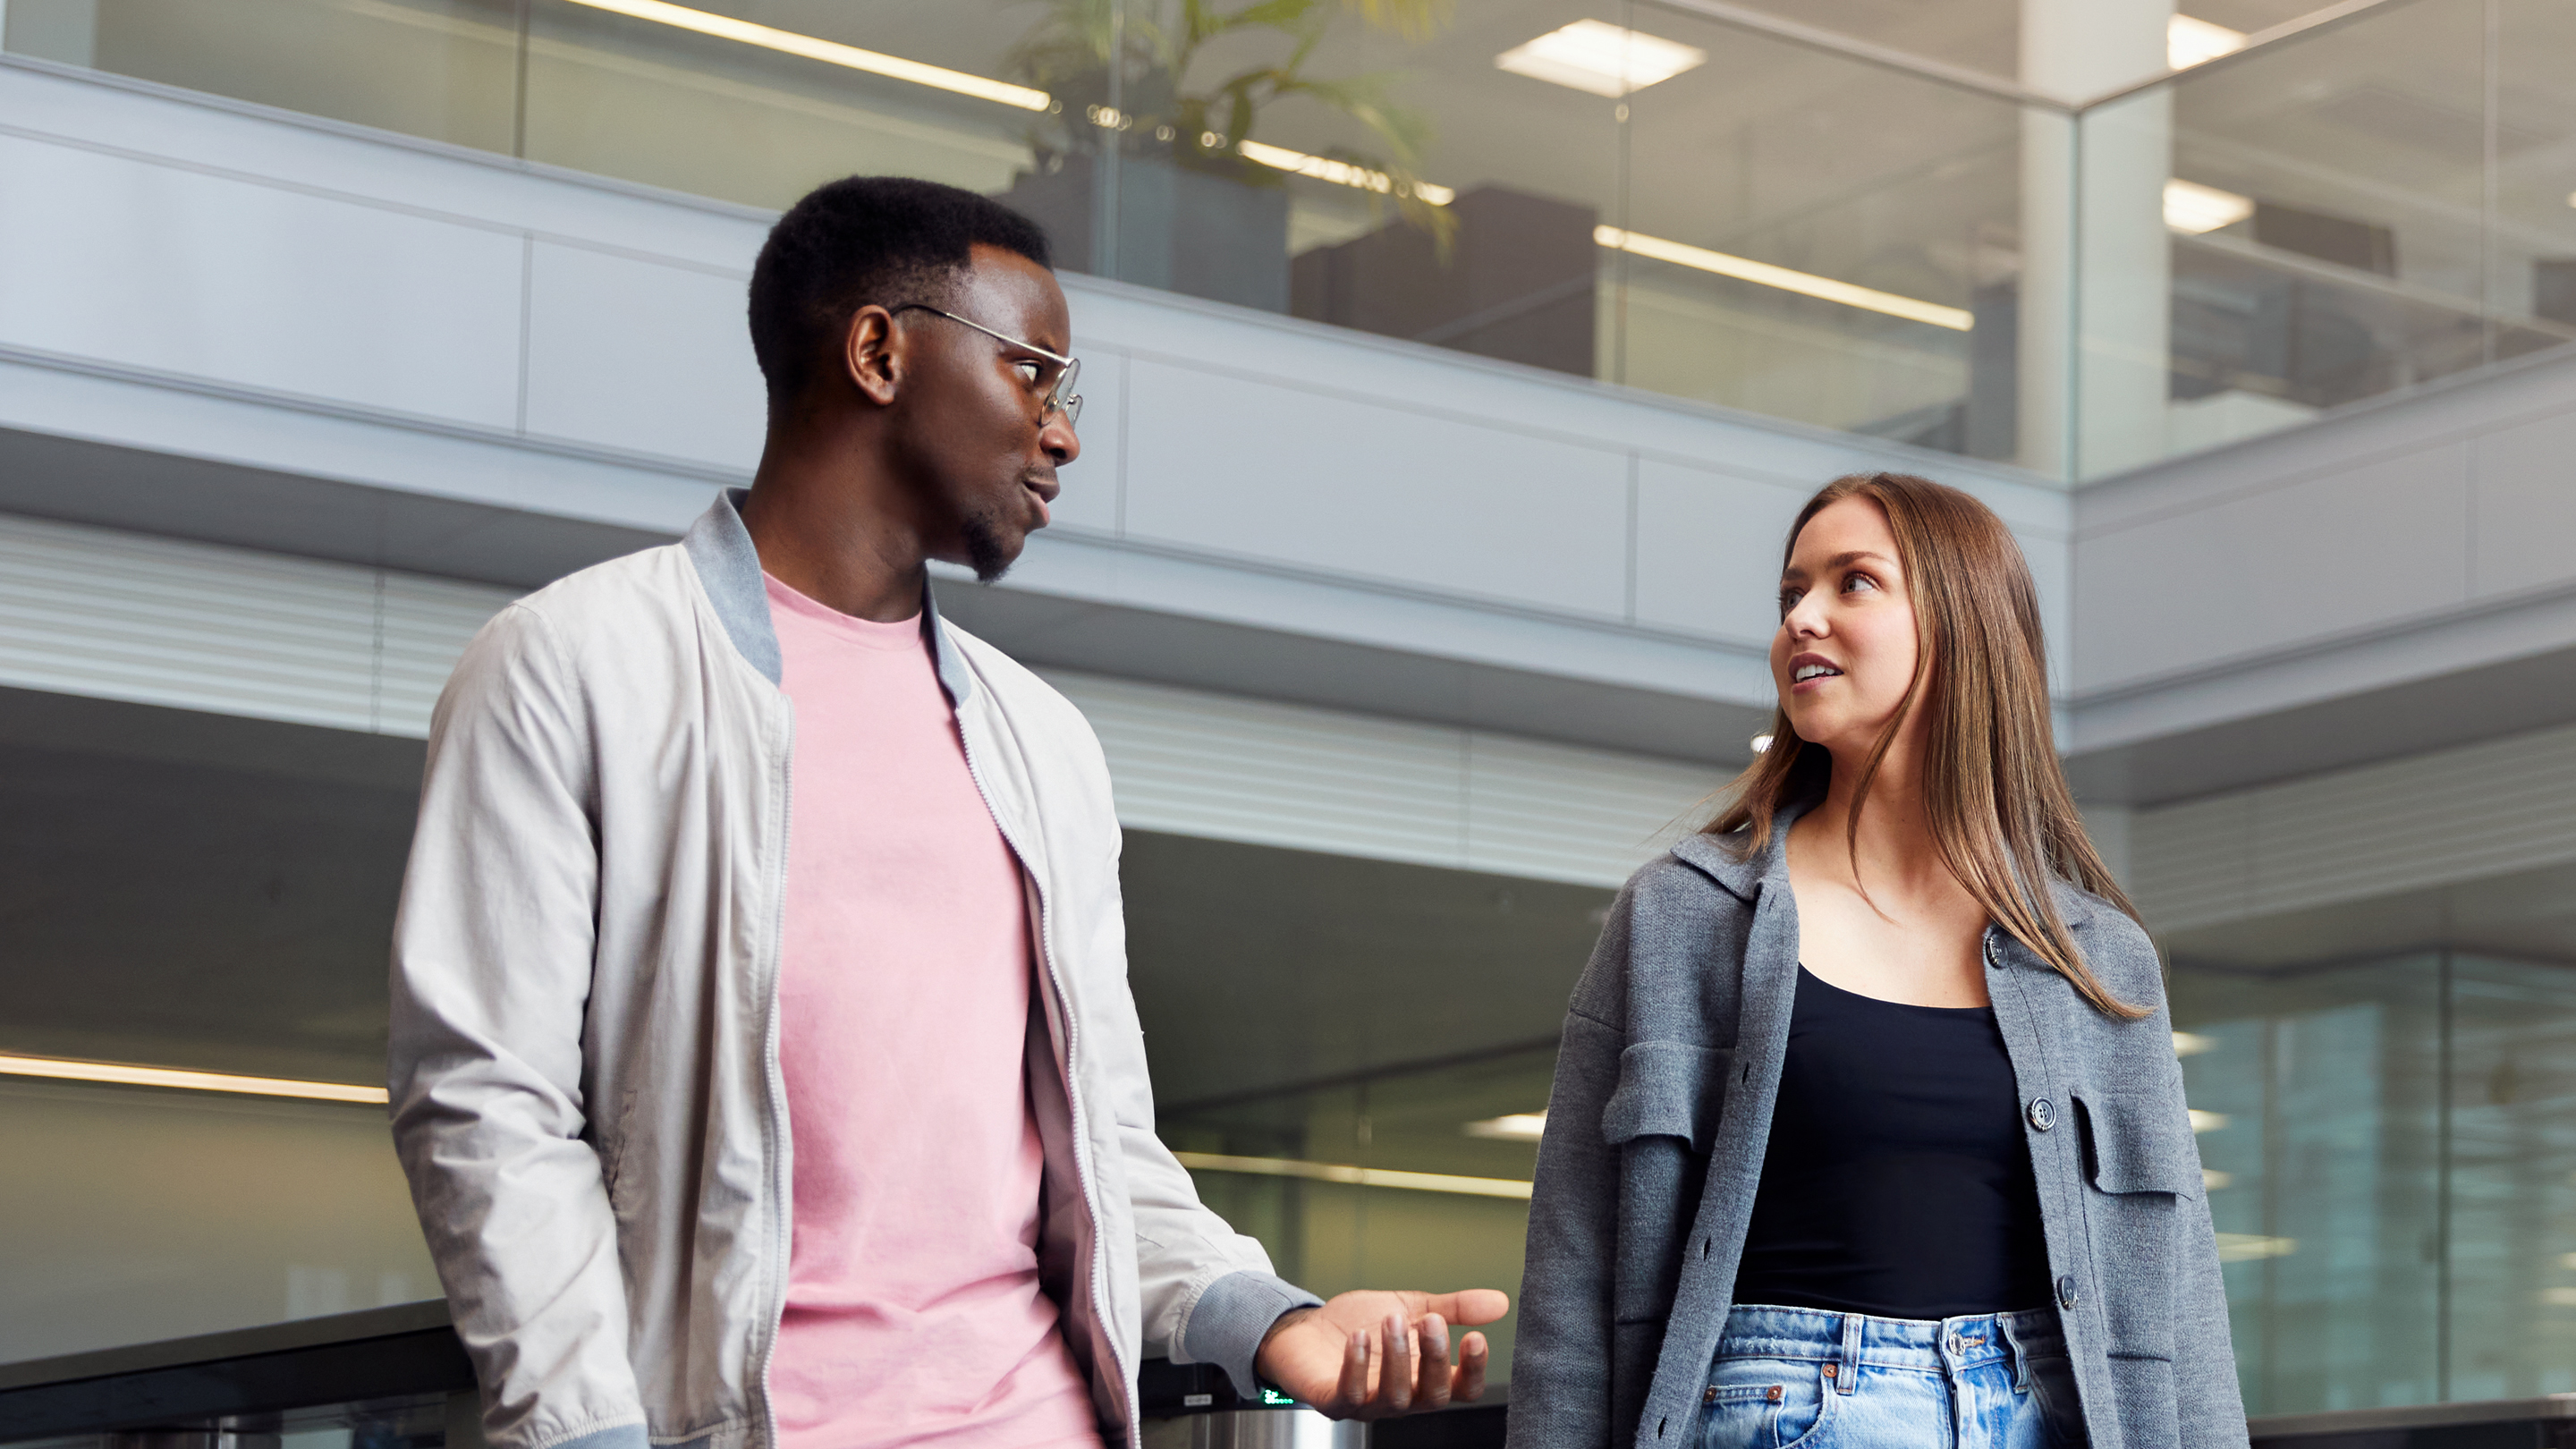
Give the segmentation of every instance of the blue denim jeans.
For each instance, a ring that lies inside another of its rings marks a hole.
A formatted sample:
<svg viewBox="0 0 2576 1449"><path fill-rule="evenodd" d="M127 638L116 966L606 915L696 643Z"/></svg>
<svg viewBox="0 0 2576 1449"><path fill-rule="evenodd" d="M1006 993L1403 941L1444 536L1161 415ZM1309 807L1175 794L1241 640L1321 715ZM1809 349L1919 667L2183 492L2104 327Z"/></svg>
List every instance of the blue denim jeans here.
<svg viewBox="0 0 2576 1449"><path fill-rule="evenodd" d="M2069 1362L2054 1309L1933 1321L1892 1319L1811 1309L1749 1305L1732 1308L1716 1352L1704 1396L1699 1449L2080 1449L2086 1441Z"/></svg>

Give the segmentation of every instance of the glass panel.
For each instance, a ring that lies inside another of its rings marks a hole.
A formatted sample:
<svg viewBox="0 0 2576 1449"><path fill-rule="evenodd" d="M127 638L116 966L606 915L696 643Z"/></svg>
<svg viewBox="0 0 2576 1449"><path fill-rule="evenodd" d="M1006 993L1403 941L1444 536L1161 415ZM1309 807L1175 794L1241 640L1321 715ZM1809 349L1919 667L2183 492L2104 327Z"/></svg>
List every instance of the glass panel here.
<svg viewBox="0 0 2576 1449"><path fill-rule="evenodd" d="M512 150L518 41L518 0L11 0L5 7L8 51L492 151Z"/></svg>
<svg viewBox="0 0 2576 1449"><path fill-rule="evenodd" d="M535 0L527 60L525 154L534 160L763 207L783 208L817 184L849 174L906 174L991 193L1007 193L1032 171L1035 140L1050 121L1047 96L1008 81L1027 9L1003 4L922 5L890 0L709 0L684 13L719 34L620 13L611 5Z"/></svg>
<svg viewBox="0 0 2576 1449"><path fill-rule="evenodd" d="M1643 6L1636 25L1705 54L1705 62L1630 96L1627 211L1609 327L1618 340L1612 375L1636 386L1811 424L1889 437L1944 451L1994 458L2016 457L2015 288L2021 201L2019 110L1993 98Z"/></svg>
<svg viewBox="0 0 2576 1449"><path fill-rule="evenodd" d="M2576 1391L2576 971L2560 962L2504 960L2463 955L2453 961L2449 1252L2451 1327L2447 1399L2480 1400Z"/></svg>
<svg viewBox="0 0 2576 1449"><path fill-rule="evenodd" d="M378 1088L384 1080L387 942L417 794L419 743L60 696L14 695L0 751L0 1053ZM378 1103L280 1100L199 1091L0 1076L0 1160L12 1164L0 1210L0 1298L0 1362L437 1297L438 1291Z"/></svg>
<svg viewBox="0 0 2576 1449"><path fill-rule="evenodd" d="M2490 299L2500 317L2524 320L2501 328L2497 341L2499 356L2510 357L2576 340L2576 178L2565 161L2576 139L2576 27L2576 9L2556 0L2498 0L2496 7L2496 176Z"/></svg>
<svg viewBox="0 0 2576 1449"><path fill-rule="evenodd" d="M2271 1414L2425 1402L2436 1398L2441 1287L2438 1249L2441 1027L2439 958L2415 957L2258 976L2176 957L2172 1003L2221 1252L2240 1378L2249 1414Z"/></svg>
<svg viewBox="0 0 2576 1449"><path fill-rule="evenodd" d="M1281 1274L1326 1295L1356 1287L1499 1288L1517 1296L1539 1117L1546 1109L1563 1011L1613 896L1605 889L1129 831L1122 868L1128 903L1131 972L1153 1064L1159 1132L1191 1168L1210 1205L1265 1244ZM1490 1326L1495 1380L1507 1376L1512 1319Z"/></svg>
<svg viewBox="0 0 2576 1449"><path fill-rule="evenodd" d="M2101 254L2121 233L2098 227L2079 262L2077 312L2093 314L2082 328L2076 423L2084 478L2286 427L2339 408L2576 340L2576 300L2557 318L2558 258L2576 253L2562 165L2570 91L2551 44L2574 44L2563 5L2501 8L2493 35L2485 5L2447 0L2396 7L2180 78L2168 87L2088 111L2083 118L2086 205L2107 189L2162 183L2170 263ZM2168 285L2171 308L2140 317L2125 300ZM2152 176L2155 134L2170 127L2170 177ZM2141 360L2167 359L2161 398Z"/></svg>

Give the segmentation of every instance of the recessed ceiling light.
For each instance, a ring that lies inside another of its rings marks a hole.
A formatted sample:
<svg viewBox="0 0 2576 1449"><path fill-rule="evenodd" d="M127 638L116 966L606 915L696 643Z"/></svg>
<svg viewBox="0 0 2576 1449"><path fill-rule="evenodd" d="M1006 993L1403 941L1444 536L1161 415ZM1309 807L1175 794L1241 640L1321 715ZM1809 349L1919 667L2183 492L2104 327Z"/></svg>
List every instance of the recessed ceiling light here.
<svg viewBox="0 0 2576 1449"><path fill-rule="evenodd" d="M1499 69L1614 99L1653 85L1705 63L1708 55L1704 50L1593 19L1582 19L1540 36L1495 57Z"/></svg>
<svg viewBox="0 0 2576 1449"><path fill-rule="evenodd" d="M2186 1109L2192 1130L2195 1134L2225 1129L2231 1120L2227 1114L2199 1109Z"/></svg>
<svg viewBox="0 0 2576 1449"><path fill-rule="evenodd" d="M1528 1142L1538 1142L1543 1135L1547 1114L1540 1112L1508 1115L1466 1124L1466 1135L1483 1139Z"/></svg>
<svg viewBox="0 0 2576 1449"><path fill-rule="evenodd" d="M2183 70L2243 48L2248 38L2246 33L2183 14L2174 14L2168 22L2168 66L2174 70Z"/></svg>
<svg viewBox="0 0 2576 1449"><path fill-rule="evenodd" d="M2219 1045L2214 1037L2186 1031L2174 1031L2172 1035L2174 1051L2177 1057L2187 1057L2208 1051Z"/></svg>
<svg viewBox="0 0 2576 1449"><path fill-rule="evenodd" d="M2252 214L2255 204L2251 198L2178 178L2166 181L2163 192L2163 208L2165 223L2170 229L2194 235L2206 233L2243 220Z"/></svg>

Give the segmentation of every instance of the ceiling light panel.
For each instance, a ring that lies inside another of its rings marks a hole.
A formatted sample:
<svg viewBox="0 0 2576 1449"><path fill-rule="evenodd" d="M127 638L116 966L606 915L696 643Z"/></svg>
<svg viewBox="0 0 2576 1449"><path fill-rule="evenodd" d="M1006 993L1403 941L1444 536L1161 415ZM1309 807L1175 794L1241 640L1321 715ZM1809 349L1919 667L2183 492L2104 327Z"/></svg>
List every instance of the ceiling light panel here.
<svg viewBox="0 0 2576 1449"><path fill-rule="evenodd" d="M2177 13L2170 18L2168 25L2168 66L2174 70L2184 70L2243 48L2248 38L2248 34L2193 17Z"/></svg>
<svg viewBox="0 0 2576 1449"><path fill-rule="evenodd" d="M1593 19L1584 18L1497 55L1495 63L1501 70L1614 99L1653 85L1706 63L1707 51Z"/></svg>
<svg viewBox="0 0 2576 1449"><path fill-rule="evenodd" d="M2171 179L2164 184L2163 211L2166 224L2172 230L2195 235L2207 233L2243 220L2252 214L2255 204L2251 198L2208 186L2179 179Z"/></svg>

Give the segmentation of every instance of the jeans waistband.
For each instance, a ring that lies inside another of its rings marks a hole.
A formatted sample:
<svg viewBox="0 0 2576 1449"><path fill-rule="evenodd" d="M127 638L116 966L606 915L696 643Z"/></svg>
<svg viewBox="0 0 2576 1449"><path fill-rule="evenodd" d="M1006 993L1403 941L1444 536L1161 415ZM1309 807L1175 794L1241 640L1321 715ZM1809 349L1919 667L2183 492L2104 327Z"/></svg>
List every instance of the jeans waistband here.
<svg viewBox="0 0 2576 1449"><path fill-rule="evenodd" d="M1750 1357L1851 1361L1859 1365L1939 1371L1955 1371L2020 1357L2062 1355L2066 1349L2056 1311L2050 1307L2014 1313L1954 1317L1935 1321L1887 1318L1817 1309L1740 1304L1730 1311L1716 1351L1717 1358Z"/></svg>

